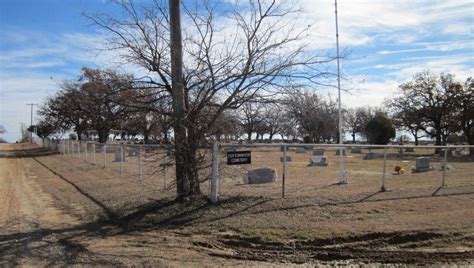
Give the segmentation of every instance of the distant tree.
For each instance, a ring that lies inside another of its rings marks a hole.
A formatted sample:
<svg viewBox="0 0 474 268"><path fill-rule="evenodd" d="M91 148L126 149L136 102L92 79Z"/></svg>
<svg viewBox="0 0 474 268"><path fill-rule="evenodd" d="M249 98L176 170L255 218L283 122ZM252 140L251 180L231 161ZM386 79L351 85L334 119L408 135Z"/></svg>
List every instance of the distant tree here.
<svg viewBox="0 0 474 268"><path fill-rule="evenodd" d="M263 124L263 108L264 110L263 104L256 102L248 102L241 106L239 119L240 119L242 129L243 129L247 137L247 141L250 142L252 141L252 134L257 133ZM257 138L258 141L258 135Z"/></svg>
<svg viewBox="0 0 474 268"><path fill-rule="evenodd" d="M7 132L5 127L2 125L0 125L0 134L3 134ZM6 143L6 141L2 138L0 136L0 143Z"/></svg>
<svg viewBox="0 0 474 268"><path fill-rule="evenodd" d="M435 139L436 145L442 145L450 134L458 131L459 126L456 122L456 113L459 103L457 98L462 90L462 86L458 83L454 81L453 76L449 74L441 74L439 77L428 71L424 71L415 75L413 79L399 86L400 90L399 94L390 101L390 106L393 113L393 116L397 118L397 125L402 126L410 130L417 141L418 130L422 130L430 136Z"/></svg>
<svg viewBox="0 0 474 268"><path fill-rule="evenodd" d="M395 138L396 132L395 128L391 120L384 113L378 112L367 124L364 131L368 141L371 144L378 144L383 145L388 143L391 139Z"/></svg>
<svg viewBox="0 0 474 268"><path fill-rule="evenodd" d="M355 143L356 134L360 134L364 137L364 130L369 120L370 120L375 116L375 112L377 109L370 107L358 107L349 109L344 112L345 128L349 130L351 134L353 143Z"/></svg>
<svg viewBox="0 0 474 268"><path fill-rule="evenodd" d="M463 90L457 90L457 104L458 109L454 117L455 121L459 123L459 128L465 136L467 141L469 145L474 145L474 79L471 77L466 80ZM470 148L470 155L474 155L474 148Z"/></svg>
<svg viewBox="0 0 474 268"><path fill-rule="evenodd" d="M30 132L35 132L35 134L43 140L43 141L51 135L58 131L58 126L54 125L51 121L47 121L43 119L42 118L37 125L31 126L27 129Z"/></svg>
<svg viewBox="0 0 474 268"><path fill-rule="evenodd" d="M287 107L288 112L297 122L303 135L301 136L307 136L306 141L313 142L333 141L337 140L338 134L338 111L336 102L330 99L324 99L316 93L302 90L298 90L291 93L285 102Z"/></svg>

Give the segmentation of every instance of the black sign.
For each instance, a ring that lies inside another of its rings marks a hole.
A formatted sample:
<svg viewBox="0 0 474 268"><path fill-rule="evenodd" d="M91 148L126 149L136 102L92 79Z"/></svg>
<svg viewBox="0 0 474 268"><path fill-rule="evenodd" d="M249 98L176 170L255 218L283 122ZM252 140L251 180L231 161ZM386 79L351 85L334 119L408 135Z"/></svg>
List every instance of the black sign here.
<svg viewBox="0 0 474 268"><path fill-rule="evenodd" d="M234 151L232 152L227 152L227 164L230 165L250 164L251 164L251 151Z"/></svg>

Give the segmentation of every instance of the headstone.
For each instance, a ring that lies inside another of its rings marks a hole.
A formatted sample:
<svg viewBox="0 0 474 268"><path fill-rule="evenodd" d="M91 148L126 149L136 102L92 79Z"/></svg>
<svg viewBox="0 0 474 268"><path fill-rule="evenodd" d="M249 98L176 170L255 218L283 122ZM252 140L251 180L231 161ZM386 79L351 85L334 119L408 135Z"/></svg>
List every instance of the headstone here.
<svg viewBox="0 0 474 268"><path fill-rule="evenodd" d="M276 181L276 172L274 169L268 168L259 168L257 169L251 170L248 172L247 183L250 184L255 184L270 183Z"/></svg>
<svg viewBox="0 0 474 268"><path fill-rule="evenodd" d="M291 156L287 156L283 157L284 156L280 157L280 162L291 162L292 160Z"/></svg>
<svg viewBox="0 0 474 268"><path fill-rule="evenodd" d="M297 147L299 148L296 148L296 153L306 153L306 149L301 147Z"/></svg>
<svg viewBox="0 0 474 268"><path fill-rule="evenodd" d="M456 148L455 153L457 156L463 155L462 154L463 149L461 148Z"/></svg>
<svg viewBox="0 0 474 268"><path fill-rule="evenodd" d="M336 155L340 155L340 149L337 149L336 151ZM343 155L345 155L345 149L342 150Z"/></svg>
<svg viewBox="0 0 474 268"><path fill-rule="evenodd" d="M405 152L415 152L414 149L415 148L409 147L407 148L405 148Z"/></svg>
<svg viewBox="0 0 474 268"><path fill-rule="evenodd" d="M424 172L428 171L433 170L433 169L430 164L430 158L426 157L420 157L416 158L416 166L413 170L413 172Z"/></svg>
<svg viewBox="0 0 474 268"><path fill-rule="evenodd" d="M323 156L325 151L324 149L314 149L313 152L313 156Z"/></svg>
<svg viewBox="0 0 474 268"><path fill-rule="evenodd" d="M361 154L362 152L361 148L351 148L351 154Z"/></svg>
<svg viewBox="0 0 474 268"><path fill-rule="evenodd" d="M327 160L328 159L324 156L312 156L312 158L310 160L310 166L326 166L328 165Z"/></svg>
<svg viewBox="0 0 474 268"><path fill-rule="evenodd" d="M303 147L307 150L313 150L313 146L305 146Z"/></svg>
<svg viewBox="0 0 474 268"><path fill-rule="evenodd" d="M116 151L115 152L115 160L114 158L113 162L120 162L122 161L121 152L122 151L118 150ZM125 157L125 155L123 155L123 162L126 162Z"/></svg>
<svg viewBox="0 0 474 268"><path fill-rule="evenodd" d="M377 155L375 152L368 152L364 157L363 159L366 160L371 160L376 159Z"/></svg>

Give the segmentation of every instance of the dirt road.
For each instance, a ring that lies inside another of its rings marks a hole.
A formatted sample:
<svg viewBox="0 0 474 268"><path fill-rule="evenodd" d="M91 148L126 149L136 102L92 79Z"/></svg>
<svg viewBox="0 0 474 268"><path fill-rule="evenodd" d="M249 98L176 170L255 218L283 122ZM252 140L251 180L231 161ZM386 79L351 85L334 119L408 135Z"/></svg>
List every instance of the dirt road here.
<svg viewBox="0 0 474 268"><path fill-rule="evenodd" d="M20 145L0 145L0 151L10 153L8 157L0 157L0 266L7 265L36 266L63 265L136 265L197 266L204 263L244 265L248 265L252 262L235 260L230 262L220 258L211 258L208 253L210 251L197 245L207 238L196 236L191 236L178 230L155 230L137 231L129 230L111 222L102 222L98 221L88 222L84 219L75 216L71 212L62 209L63 205L50 194L45 192L38 183L47 180L54 181L56 186L62 191L66 191L71 195L82 195L70 185L49 171L33 158L25 157L25 150L17 152L22 158L11 158ZM26 148L32 150L36 148Z"/></svg>
<svg viewBox="0 0 474 268"><path fill-rule="evenodd" d="M38 250L51 252L51 259L58 261L67 257L67 245L63 245L53 238L37 239L54 229L65 228L69 228L80 223L78 220L71 216L54 207L52 198L43 192L40 187L33 179L26 176L21 158L0 158L0 205L0 231L2 239L0 242L0 251L4 253L0 264L11 263L25 265L37 264L43 261L36 259L35 255ZM3 239L9 237L15 240L12 244L10 238L6 241Z"/></svg>

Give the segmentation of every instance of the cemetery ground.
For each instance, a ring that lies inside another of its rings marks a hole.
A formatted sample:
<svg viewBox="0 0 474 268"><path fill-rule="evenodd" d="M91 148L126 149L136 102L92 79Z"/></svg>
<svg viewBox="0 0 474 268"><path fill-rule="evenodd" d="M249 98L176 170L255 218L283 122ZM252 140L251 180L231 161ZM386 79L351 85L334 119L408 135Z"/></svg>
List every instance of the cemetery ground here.
<svg viewBox="0 0 474 268"><path fill-rule="evenodd" d="M281 152L276 148L252 148L252 165L226 166L223 153L221 158L219 203L213 205L203 199L182 203L174 202L173 169L168 170L168 190L163 190L164 178L156 163L144 161L142 181L137 176L135 157L127 157L122 176L111 152L104 169L98 154L96 165L86 163L83 157L55 154L46 156L41 149L16 145L2 145L0 162L0 264L47 265L51 264L148 265L196 266L205 264L222 265L269 265L362 263L411 264L474 264L474 160L466 156L457 156L448 159L451 169L446 171L446 187L441 187L440 158L431 151L418 149L401 157L395 150L389 152L385 186L388 191L380 192L383 159L363 160L364 154L351 154L348 149L344 158L348 172L349 184L337 185L338 159L334 150L326 150L329 166L308 167L311 153L301 154L291 150L287 153L293 160L287 164L285 198L281 198ZM242 179L249 170L263 166L276 169L277 182L257 185L244 184ZM411 169L418 155L428 155L435 170L421 173L412 173ZM394 168L398 164L406 171L400 175L395 175ZM208 194L208 182L202 184L204 193ZM379 154L383 150L371 150Z"/></svg>

